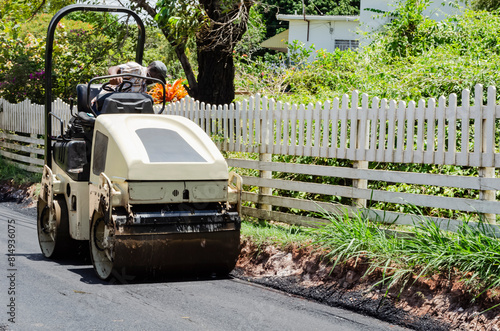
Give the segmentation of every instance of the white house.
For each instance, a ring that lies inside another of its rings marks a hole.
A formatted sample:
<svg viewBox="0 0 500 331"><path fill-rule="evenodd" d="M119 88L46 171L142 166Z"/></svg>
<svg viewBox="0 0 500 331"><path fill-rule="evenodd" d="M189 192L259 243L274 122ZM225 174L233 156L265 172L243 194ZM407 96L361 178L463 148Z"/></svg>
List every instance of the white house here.
<svg viewBox="0 0 500 331"><path fill-rule="evenodd" d="M362 44L368 42L370 39L361 39L364 37L358 32L371 32L379 28L390 20L390 17L384 17L382 12L389 12L394 10L394 6L397 0L361 0L360 5L360 16L331 16L309 15L277 15L278 20L289 21L289 29L263 42L260 46L285 52L287 51L287 47L286 42L291 43L295 40L302 42L307 47L314 45L316 49L324 49L331 52L338 48L342 50L349 48L354 49L358 48L360 40ZM424 11L424 15L438 21L444 19L450 15L460 14L465 6L463 0L436 0L430 4L428 8Z"/></svg>
<svg viewBox="0 0 500 331"><path fill-rule="evenodd" d="M307 47L314 44L317 49L322 48L332 53L337 48L344 50L348 48L358 48L358 43L357 30L359 26L359 16L334 16L292 15L278 15L277 19L289 22L288 42L290 43L294 40L298 40L304 43Z"/></svg>

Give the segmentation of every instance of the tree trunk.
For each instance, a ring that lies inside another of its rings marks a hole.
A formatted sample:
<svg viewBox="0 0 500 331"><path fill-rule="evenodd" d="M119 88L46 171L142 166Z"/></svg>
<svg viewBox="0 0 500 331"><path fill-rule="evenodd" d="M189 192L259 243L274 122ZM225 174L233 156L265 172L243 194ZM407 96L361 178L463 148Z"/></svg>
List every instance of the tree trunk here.
<svg viewBox="0 0 500 331"><path fill-rule="evenodd" d="M235 94L234 81L235 71L232 53L219 49L221 47L198 47L198 57L199 73L197 77L197 85L195 89L192 89L192 97L202 102L219 105L222 104L229 104L234 101Z"/></svg>

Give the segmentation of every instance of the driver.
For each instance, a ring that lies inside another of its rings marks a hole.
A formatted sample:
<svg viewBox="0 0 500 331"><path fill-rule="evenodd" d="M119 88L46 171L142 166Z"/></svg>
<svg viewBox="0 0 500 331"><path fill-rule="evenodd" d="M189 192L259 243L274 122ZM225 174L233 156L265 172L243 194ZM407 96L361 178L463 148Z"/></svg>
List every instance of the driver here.
<svg viewBox="0 0 500 331"><path fill-rule="evenodd" d="M108 70L109 75L124 74L132 74L159 79L165 84L166 84L167 69L164 63L160 61L152 61L147 68L135 62L129 62L119 65L110 67ZM154 81L126 76L124 77L115 77L110 79L109 84L115 87L120 85L125 80L133 85L129 88L128 83L125 87L124 92L147 92L147 85L151 84ZM106 90L102 90L99 95L93 98L91 102L91 107L93 107L94 111L98 112L96 102L97 104L97 99L110 92Z"/></svg>
<svg viewBox="0 0 500 331"><path fill-rule="evenodd" d="M154 78L159 79L166 85L166 81L167 69L164 63L160 61L153 61L147 66L149 67L144 67L135 62L129 62L117 66L113 66L108 69L109 75L124 74L134 74L139 75L145 77L150 77ZM149 80L140 79L132 77L126 77L124 78L132 83L132 88L126 91L133 92L146 92L147 88L147 85L153 82ZM117 86L123 82L123 77L116 77L110 79L110 84Z"/></svg>

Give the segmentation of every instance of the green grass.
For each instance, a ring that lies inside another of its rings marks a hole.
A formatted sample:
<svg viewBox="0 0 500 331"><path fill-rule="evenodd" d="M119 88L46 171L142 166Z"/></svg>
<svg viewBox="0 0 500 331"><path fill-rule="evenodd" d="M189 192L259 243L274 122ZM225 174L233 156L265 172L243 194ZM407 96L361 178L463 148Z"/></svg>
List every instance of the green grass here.
<svg viewBox="0 0 500 331"><path fill-rule="evenodd" d="M241 232L244 238L249 238L259 248L268 245L273 245L281 249L285 249L293 245L298 246L302 246L308 244L312 240L311 236L307 233L307 229L295 226L281 225L273 224L266 222L259 222L247 220L242 223Z"/></svg>
<svg viewBox="0 0 500 331"><path fill-rule="evenodd" d="M377 269L383 272L383 282L389 288L396 284L405 285L415 277L427 277L437 274L443 274L454 275L462 278L471 289L484 289L500 287L500 241L496 238L488 236L486 226L473 227L466 223L461 227L457 233L448 232L441 229L433 222L426 218L411 229L408 236L391 236L367 220L359 216L350 219L346 216L327 215L329 223L312 233L314 237L313 245L329 250L325 257L334 264L341 263L353 258L367 257L370 262L369 273Z"/></svg>
<svg viewBox="0 0 500 331"><path fill-rule="evenodd" d="M0 181L12 180L13 184L26 184L37 183L41 181L41 174L37 174L23 170L9 163L4 159L0 156Z"/></svg>
<svg viewBox="0 0 500 331"><path fill-rule="evenodd" d="M394 286L402 289L419 277L430 277L436 274L445 275L463 280L470 290L479 293L488 289L500 289L500 239L488 236L487 226L469 226L466 222L456 234L442 230L430 220L423 218L422 222L411 228L406 236L393 236L370 221L359 216L351 218L346 213L343 215L325 214L326 224L316 229L269 225L260 225L256 223L243 223L242 232L260 245L273 244L279 247L287 247L296 243L300 245L312 245L315 249L324 252L324 259L332 264L332 270L337 264L349 261L368 263L367 274L382 271L382 278L377 285L382 284L388 289Z"/></svg>

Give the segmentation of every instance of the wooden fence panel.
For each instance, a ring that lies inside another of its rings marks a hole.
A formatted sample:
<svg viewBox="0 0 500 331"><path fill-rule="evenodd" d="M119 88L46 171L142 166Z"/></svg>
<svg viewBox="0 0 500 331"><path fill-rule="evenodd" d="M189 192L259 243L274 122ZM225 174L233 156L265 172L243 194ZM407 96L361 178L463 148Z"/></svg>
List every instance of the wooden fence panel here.
<svg viewBox="0 0 500 331"><path fill-rule="evenodd" d="M349 146L346 146L347 149L346 154L346 158L351 160L355 160L356 156L355 152L357 147L356 145L358 134L358 99L359 95L358 91L354 91L352 97L351 104L351 108L348 110L346 128L348 125L349 135ZM347 136L348 133L344 131L343 134Z"/></svg>
<svg viewBox="0 0 500 331"><path fill-rule="evenodd" d="M329 154L328 157L333 158L337 158L338 143L339 125L338 127L339 113L339 105L340 101L339 98L334 98L330 112L330 116L331 121L328 123L331 127L331 134Z"/></svg>
<svg viewBox="0 0 500 331"><path fill-rule="evenodd" d="M365 94L363 94L361 108L359 112L357 127L356 144L356 152L355 156L356 160L366 160L366 152L368 148L370 141L370 128L368 116L369 116L369 111L368 113L369 105L368 96Z"/></svg>
<svg viewBox="0 0 500 331"><path fill-rule="evenodd" d="M445 142L445 135L446 131L445 114L446 99L442 96L438 99L438 106L436 112L437 131L436 133L437 139L437 143L435 157L435 162L439 164L444 164Z"/></svg>

